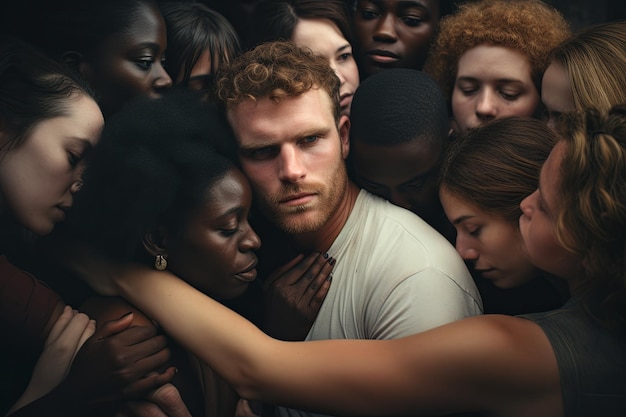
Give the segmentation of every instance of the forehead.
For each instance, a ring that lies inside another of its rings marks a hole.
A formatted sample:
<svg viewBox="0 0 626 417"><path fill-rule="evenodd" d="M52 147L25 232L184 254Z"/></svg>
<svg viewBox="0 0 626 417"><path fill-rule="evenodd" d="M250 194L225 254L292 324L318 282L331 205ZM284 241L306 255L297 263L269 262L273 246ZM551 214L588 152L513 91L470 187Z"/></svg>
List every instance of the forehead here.
<svg viewBox="0 0 626 417"><path fill-rule="evenodd" d="M467 50L460 58L458 64L457 77L469 77L478 79L493 80L508 79L531 82L531 69L530 61L521 52L511 48L501 46L487 45L480 45Z"/></svg>
<svg viewBox="0 0 626 417"><path fill-rule="evenodd" d="M148 3L142 3L136 7L134 11L129 13L127 18L128 24L124 30L114 34L111 38L106 40L113 46L120 48L131 48L138 44L154 44L164 50L166 45L166 34L164 21L158 9L155 5Z"/></svg>
<svg viewBox="0 0 626 417"><path fill-rule="evenodd" d="M375 5L382 9L396 10L400 9L404 9L412 7L419 7L427 9L431 11L439 11L439 0L357 0L357 6L371 4Z"/></svg>
<svg viewBox="0 0 626 417"><path fill-rule="evenodd" d="M316 53L324 56L336 53L337 49L345 46L349 46L349 44L335 24L326 19L300 19L295 28L292 37L292 41L298 45L308 47Z"/></svg>
<svg viewBox="0 0 626 417"><path fill-rule="evenodd" d="M318 88L314 88L298 96L289 96L274 100L267 96L256 100L246 100L231 107L227 110L227 115L236 137L239 145L251 144L264 141L269 143L297 138L304 132L314 134L317 129L327 129L335 127L332 101L326 91Z"/></svg>
<svg viewBox="0 0 626 417"><path fill-rule="evenodd" d="M208 185L205 191L206 193L207 201L209 204L214 203L218 205L222 205L225 202L241 201L243 198L246 191L249 191L249 185L248 181L239 169L233 168L225 172L225 175Z"/></svg>
<svg viewBox="0 0 626 417"><path fill-rule="evenodd" d="M567 72L563 66L557 63L551 63L545 72L542 81L542 101L549 109L564 112L575 110L574 99L569 79Z"/></svg>

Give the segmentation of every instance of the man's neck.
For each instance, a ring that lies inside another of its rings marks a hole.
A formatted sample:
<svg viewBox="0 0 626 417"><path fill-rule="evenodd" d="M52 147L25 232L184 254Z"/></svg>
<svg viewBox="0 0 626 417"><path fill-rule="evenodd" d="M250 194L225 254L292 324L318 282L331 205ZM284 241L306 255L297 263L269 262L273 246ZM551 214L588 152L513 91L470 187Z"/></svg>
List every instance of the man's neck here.
<svg viewBox="0 0 626 417"><path fill-rule="evenodd" d="M323 227L316 231L294 235L291 236L301 250L305 252L314 251L326 252L330 247L340 233L348 219L356 202L360 189L351 181L348 182L345 192L345 196L341 201L339 206L334 213L331 218L327 221Z"/></svg>

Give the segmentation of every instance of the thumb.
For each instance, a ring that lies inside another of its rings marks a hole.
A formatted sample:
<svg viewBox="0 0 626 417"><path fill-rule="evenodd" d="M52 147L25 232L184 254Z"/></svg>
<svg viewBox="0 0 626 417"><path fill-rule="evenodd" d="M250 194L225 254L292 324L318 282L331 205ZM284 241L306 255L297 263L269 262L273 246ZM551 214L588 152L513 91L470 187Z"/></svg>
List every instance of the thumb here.
<svg viewBox="0 0 626 417"><path fill-rule="evenodd" d="M133 312L128 312L119 318L105 322L98 330L99 335L98 339L102 339L119 333L129 328L133 322L134 316Z"/></svg>

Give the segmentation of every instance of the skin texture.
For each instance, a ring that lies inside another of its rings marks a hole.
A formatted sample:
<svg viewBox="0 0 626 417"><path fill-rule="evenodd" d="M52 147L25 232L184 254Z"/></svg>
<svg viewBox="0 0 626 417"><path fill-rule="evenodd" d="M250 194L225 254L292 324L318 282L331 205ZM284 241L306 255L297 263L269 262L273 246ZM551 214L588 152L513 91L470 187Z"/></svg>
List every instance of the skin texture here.
<svg viewBox="0 0 626 417"><path fill-rule="evenodd" d="M74 193L80 188L78 183L84 168L83 157L98 142L104 121L102 114L96 103L90 98L80 95L70 102L67 116L44 120L34 127L22 145L10 151L0 153L0 190L6 207L24 227L39 235L45 235L51 232L55 224L65 219L65 212L72 206ZM0 144L7 133L0 131Z"/></svg>
<svg viewBox="0 0 626 417"><path fill-rule="evenodd" d="M566 144L560 141L550 154L541 171L538 189L520 203L523 214L520 218L519 225L529 258L538 267L559 276L576 276L580 274L581 268L580 259L572 260L573 256L558 246L553 227L557 205L556 193L558 189L560 174L559 170Z"/></svg>
<svg viewBox="0 0 626 417"><path fill-rule="evenodd" d="M516 50L500 46L480 45L468 50L459 59L456 79L452 94L452 109L455 121L460 133L464 133L469 129L491 120L509 116L533 116L539 104L539 94L531 79L531 67L526 57Z"/></svg>
<svg viewBox="0 0 626 417"><path fill-rule="evenodd" d="M407 143L390 146L380 146L363 143L356 138L351 142L352 152L351 159L355 182L362 187L374 194L382 196L394 204L412 211L427 221L438 221L441 216L441 208L437 192L436 173L442 152L441 147L426 144L427 141L417 140Z"/></svg>
<svg viewBox="0 0 626 417"><path fill-rule="evenodd" d="M341 82L340 92L341 108L341 113L349 115L353 95L359 85L359 74L350 43L344 38L340 31L331 21L324 19L300 19L294 30L291 40L299 46L310 48L314 53L327 59L331 67L335 71Z"/></svg>
<svg viewBox="0 0 626 417"><path fill-rule="evenodd" d="M250 181L260 208L269 219L309 248L325 251L340 231L356 199L356 187L349 183L344 161L349 151L348 135L349 119L342 115L338 128L332 115L330 98L324 90L313 89L297 97L286 97L276 101L266 97L255 101L247 100L229 109L227 115L236 137L242 169Z"/></svg>
<svg viewBox="0 0 626 417"><path fill-rule="evenodd" d="M389 0L358 0L353 23L353 27L359 51L358 61L364 77L388 68L405 68L422 69L438 24L439 16L439 5L437 0L417 0L411 1Z"/></svg>
<svg viewBox="0 0 626 417"><path fill-rule="evenodd" d="M449 192L444 187L440 192L441 201L448 218L455 227L457 232L455 247L463 259L474 264L475 269L485 278L492 281L494 285L500 288L513 288L531 280L537 276L537 269L528 261L517 225L511 223L502 217L490 214L473 204Z"/></svg>
<svg viewBox="0 0 626 417"><path fill-rule="evenodd" d="M164 53L167 46L165 23L158 9L155 5L142 4L137 11L136 18L127 30L112 37L104 40L100 53L93 59L82 63L80 69L101 97L101 106L106 117L117 111L126 102L136 96L146 95L157 99L164 89L171 87L172 81L163 67Z"/></svg>
<svg viewBox="0 0 626 417"><path fill-rule="evenodd" d="M556 121L561 114L571 112L576 110L573 94L568 75L566 69L561 65L557 63L553 63L548 66L542 78L542 84L541 99L546 109L548 124L554 128Z"/></svg>
<svg viewBox="0 0 626 417"><path fill-rule="evenodd" d="M181 233L167 236L166 241L169 268L196 288L218 299L229 299L241 295L256 277L257 256L253 252L260 247L261 241L248 222L252 194L247 180L239 170L233 169L223 178L212 184L207 191L206 203L191 213L190 217Z"/></svg>

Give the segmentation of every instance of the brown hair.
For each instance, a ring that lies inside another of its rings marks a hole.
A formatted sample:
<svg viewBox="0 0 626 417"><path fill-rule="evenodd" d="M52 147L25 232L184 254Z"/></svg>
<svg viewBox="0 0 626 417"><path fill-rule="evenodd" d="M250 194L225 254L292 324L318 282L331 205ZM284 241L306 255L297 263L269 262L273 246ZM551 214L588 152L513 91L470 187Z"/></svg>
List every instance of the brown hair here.
<svg viewBox="0 0 626 417"><path fill-rule="evenodd" d="M536 189L542 164L547 158L558 137L544 122L529 117L509 117L496 120L469 131L464 135L454 140L448 149L440 170L440 187L487 212L504 218L509 222L517 224L522 213L520 207L521 201Z"/></svg>
<svg viewBox="0 0 626 417"><path fill-rule="evenodd" d="M319 88L327 92L333 104L333 113L337 123L340 116L340 106L339 93L340 81L333 70L325 59L315 55L307 48L301 48L290 42L279 41L262 44L243 54L219 71L216 83L216 97L227 108L246 100L256 100L268 96L273 100L279 100L284 97L298 96L314 88Z"/></svg>
<svg viewBox="0 0 626 417"><path fill-rule="evenodd" d="M440 22L439 31L424 69L428 73L438 82L448 99L450 99L458 68L458 60L468 50L482 44L502 46L514 49L526 56L531 66L531 76L538 91L540 91L541 78L548 64L548 58L550 51L571 35L569 25L561 14L555 9L538 0L517 0L513 1L495 0L483 0L460 5L457 13L444 17Z"/></svg>
<svg viewBox="0 0 626 417"><path fill-rule="evenodd" d="M585 271L585 277L579 288L587 308L594 316L606 322L626 325L626 105L622 104L613 108L609 113L590 109L583 113L572 114L562 120L561 131L567 144L562 161L556 222L557 238L564 247L582 258Z"/></svg>

